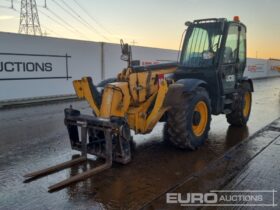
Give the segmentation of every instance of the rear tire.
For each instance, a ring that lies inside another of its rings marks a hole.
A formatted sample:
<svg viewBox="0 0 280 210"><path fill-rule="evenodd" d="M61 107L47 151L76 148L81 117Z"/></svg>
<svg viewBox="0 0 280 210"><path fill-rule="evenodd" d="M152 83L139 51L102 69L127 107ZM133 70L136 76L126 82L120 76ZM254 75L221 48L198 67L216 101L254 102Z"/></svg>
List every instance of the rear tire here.
<svg viewBox="0 0 280 210"><path fill-rule="evenodd" d="M164 140L169 143L179 148L184 149L189 149L194 150L198 147L202 145L208 137L208 133L210 129L211 113L211 106L209 97L207 91L201 87L197 87L196 89L184 97L180 106L174 107L168 111L168 118L164 128Z"/></svg>
<svg viewBox="0 0 280 210"><path fill-rule="evenodd" d="M250 116L252 100L252 96L250 88L246 87L246 82L238 91L238 96L233 105L233 111L230 113L226 115L227 121L230 125L241 127L246 125L248 121Z"/></svg>

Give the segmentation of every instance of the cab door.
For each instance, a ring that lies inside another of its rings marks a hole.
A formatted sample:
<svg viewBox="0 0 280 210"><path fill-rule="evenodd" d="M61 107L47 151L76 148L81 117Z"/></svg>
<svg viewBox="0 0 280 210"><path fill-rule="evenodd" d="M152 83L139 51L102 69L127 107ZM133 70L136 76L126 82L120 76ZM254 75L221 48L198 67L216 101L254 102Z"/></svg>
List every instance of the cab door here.
<svg viewBox="0 0 280 210"><path fill-rule="evenodd" d="M222 54L222 63L220 71L221 71L222 82L223 86L224 94L230 93L234 91L235 86L237 78L237 69L239 68L238 61L238 54L239 46L238 48L239 42L239 28L238 24L231 24L228 29L228 33L226 39L225 46L224 50Z"/></svg>

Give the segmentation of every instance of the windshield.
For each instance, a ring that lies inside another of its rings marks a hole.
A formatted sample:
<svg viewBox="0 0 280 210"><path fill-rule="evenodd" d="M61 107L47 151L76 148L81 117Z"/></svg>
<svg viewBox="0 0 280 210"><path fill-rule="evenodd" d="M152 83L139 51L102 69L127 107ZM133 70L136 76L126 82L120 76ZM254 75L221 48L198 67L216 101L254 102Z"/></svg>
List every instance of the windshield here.
<svg viewBox="0 0 280 210"><path fill-rule="evenodd" d="M189 28L189 29L186 35L185 40L182 51L181 63L183 66L194 67L204 67L211 66L214 62L215 55L218 51L220 45L222 34L221 25L216 23L211 24L198 24L193 27Z"/></svg>

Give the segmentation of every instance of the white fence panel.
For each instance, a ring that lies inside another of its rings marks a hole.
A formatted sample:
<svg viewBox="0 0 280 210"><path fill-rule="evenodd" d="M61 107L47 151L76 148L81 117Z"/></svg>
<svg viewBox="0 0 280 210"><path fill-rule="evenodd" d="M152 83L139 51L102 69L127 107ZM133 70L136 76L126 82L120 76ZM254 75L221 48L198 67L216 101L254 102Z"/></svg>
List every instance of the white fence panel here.
<svg viewBox="0 0 280 210"><path fill-rule="evenodd" d="M80 78L82 76L94 76L94 79L97 83L101 78L101 62L100 64L101 57L100 53L101 49L99 43L61 39L5 33L0 33L0 41L1 45L0 54L0 100L10 100L15 99L70 94L74 93L71 80Z"/></svg>
<svg viewBox="0 0 280 210"><path fill-rule="evenodd" d="M91 76L96 85L102 79L115 77L128 64L120 59L121 49L119 44L102 43L65 39L52 38L0 32L0 101L15 100L21 99L52 96L74 94L72 83L73 79L79 79L84 76ZM178 51L173 50L134 46L132 46L132 59L137 61L141 65L147 65L168 62L177 62ZM280 75L280 60L272 59L269 60L249 58L244 75L253 78L262 78Z"/></svg>

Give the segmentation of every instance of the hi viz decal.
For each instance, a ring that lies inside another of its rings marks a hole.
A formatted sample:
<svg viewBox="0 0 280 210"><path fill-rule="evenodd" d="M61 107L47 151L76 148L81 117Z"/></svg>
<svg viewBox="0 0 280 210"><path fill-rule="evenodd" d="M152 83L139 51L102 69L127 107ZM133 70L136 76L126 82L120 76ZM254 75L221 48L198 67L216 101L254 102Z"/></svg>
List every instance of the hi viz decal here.
<svg viewBox="0 0 280 210"><path fill-rule="evenodd" d="M163 81L165 77L164 74L159 74L157 75L158 77L158 85L160 85Z"/></svg>
<svg viewBox="0 0 280 210"><path fill-rule="evenodd" d="M57 55L35 54L11 53L0 53L0 80L19 80L42 79L68 79L72 77L68 75L70 74L68 69L70 56L66 54L64 55Z"/></svg>
<svg viewBox="0 0 280 210"><path fill-rule="evenodd" d="M172 78L173 74L174 73L170 73L168 74L159 74L157 75L157 79L158 85L162 84L162 83L165 79Z"/></svg>

